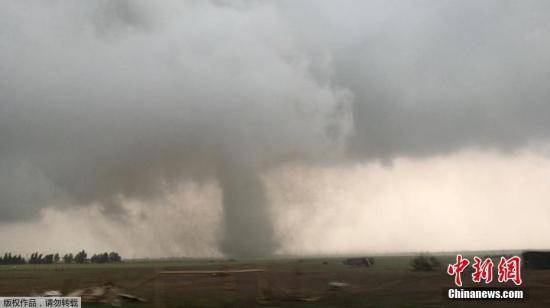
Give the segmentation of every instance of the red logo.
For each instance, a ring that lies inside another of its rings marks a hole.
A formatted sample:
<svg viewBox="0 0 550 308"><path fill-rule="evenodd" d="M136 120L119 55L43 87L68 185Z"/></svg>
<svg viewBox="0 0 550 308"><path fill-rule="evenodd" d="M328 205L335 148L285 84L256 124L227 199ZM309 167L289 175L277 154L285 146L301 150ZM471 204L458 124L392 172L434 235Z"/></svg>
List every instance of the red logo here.
<svg viewBox="0 0 550 308"><path fill-rule="evenodd" d="M506 282L510 280L514 282L517 286L522 284L521 273L521 259L516 256L507 259L502 256L498 265L498 282Z"/></svg>
<svg viewBox="0 0 550 308"><path fill-rule="evenodd" d="M498 266L498 282L503 283L510 281L514 282L518 286L522 284L521 271L521 258L517 256L514 256L509 258L501 257ZM494 265L491 258L486 258L483 260L475 255L473 258L474 261L472 265L474 271L471 276L474 283L479 283L483 280L487 285L493 281L493 271ZM461 273L467 268L470 263L471 262L460 254L456 256L456 262L448 265L447 272L450 276L454 276L454 282L456 286L462 286Z"/></svg>
<svg viewBox="0 0 550 308"><path fill-rule="evenodd" d="M493 263L491 259L487 258L482 262L481 263L481 259L476 256L474 259L473 267L475 271L472 275L472 281L478 283L482 281L483 279L486 284L489 284L493 279Z"/></svg>
<svg viewBox="0 0 550 308"><path fill-rule="evenodd" d="M458 254L456 258L456 263L454 264L449 264L447 271L448 275L454 275L454 280L456 285L458 286L462 286L461 274L468 265L470 262L466 259L462 259L462 255Z"/></svg>

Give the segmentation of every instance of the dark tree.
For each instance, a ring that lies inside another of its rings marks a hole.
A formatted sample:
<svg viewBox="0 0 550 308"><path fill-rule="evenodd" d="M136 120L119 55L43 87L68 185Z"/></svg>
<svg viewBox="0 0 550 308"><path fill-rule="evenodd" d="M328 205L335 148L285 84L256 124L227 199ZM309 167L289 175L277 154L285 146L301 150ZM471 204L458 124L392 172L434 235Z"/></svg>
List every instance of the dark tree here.
<svg viewBox="0 0 550 308"><path fill-rule="evenodd" d="M122 260L120 255L116 252L111 252L109 255L109 261L112 262L121 262Z"/></svg>
<svg viewBox="0 0 550 308"><path fill-rule="evenodd" d="M49 264L58 263L62 260L65 264L76 263L84 263L88 261L86 252L83 250L74 255L71 253L60 256L59 253L44 255L38 252L35 252L31 254L28 260L29 264ZM102 253L94 254L89 260L90 262L97 263L103 263L120 262L123 260L117 252L104 252ZM2 257L0 254L0 264L24 264L28 262L21 255L16 255L6 251Z"/></svg>
<svg viewBox="0 0 550 308"><path fill-rule="evenodd" d="M75 255L74 260L77 263L85 263L85 262L87 258L87 252L86 254L85 250L83 250L81 251Z"/></svg>
<svg viewBox="0 0 550 308"><path fill-rule="evenodd" d="M44 255L37 253L39 252L34 252L36 253L31 254L29 261L30 264L40 264L44 263L43 256Z"/></svg>
<svg viewBox="0 0 550 308"><path fill-rule="evenodd" d="M93 263L108 263L121 262L121 258L119 254L115 252L110 252L112 253L103 252L105 253L94 254L89 260Z"/></svg>
<svg viewBox="0 0 550 308"><path fill-rule="evenodd" d="M54 260L54 255L52 254L47 254L49 255L45 255L42 261L43 261L44 264L53 264Z"/></svg>
<svg viewBox="0 0 550 308"><path fill-rule="evenodd" d="M5 253L3 257L0 257L0 264L12 264L10 265L17 264L22 264L26 263L25 259L20 255L17 255L9 253Z"/></svg>
<svg viewBox="0 0 550 308"><path fill-rule="evenodd" d="M438 259L432 256L429 256L421 255L416 257L411 261L411 265L414 271L432 271L439 267L440 263Z"/></svg>
<svg viewBox="0 0 550 308"><path fill-rule="evenodd" d="M73 263L74 261L74 257L72 253L68 253L70 254L65 254L63 257L63 262L69 264L69 263Z"/></svg>

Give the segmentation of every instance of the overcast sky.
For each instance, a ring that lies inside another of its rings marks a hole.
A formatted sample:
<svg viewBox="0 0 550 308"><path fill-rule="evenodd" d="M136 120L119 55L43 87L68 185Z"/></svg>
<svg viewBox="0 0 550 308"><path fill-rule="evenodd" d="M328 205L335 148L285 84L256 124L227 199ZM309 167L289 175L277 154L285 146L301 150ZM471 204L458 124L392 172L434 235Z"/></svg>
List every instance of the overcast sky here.
<svg viewBox="0 0 550 308"><path fill-rule="evenodd" d="M6 251L116 249L130 256L195 256L288 253L324 253L529 248L548 248L549 193L543 187L550 179L549 150L550 120L550 1L435 1L141 1L113 0L77 2L57 1L5 1L0 12L0 246ZM140 233L139 241L130 238Z"/></svg>

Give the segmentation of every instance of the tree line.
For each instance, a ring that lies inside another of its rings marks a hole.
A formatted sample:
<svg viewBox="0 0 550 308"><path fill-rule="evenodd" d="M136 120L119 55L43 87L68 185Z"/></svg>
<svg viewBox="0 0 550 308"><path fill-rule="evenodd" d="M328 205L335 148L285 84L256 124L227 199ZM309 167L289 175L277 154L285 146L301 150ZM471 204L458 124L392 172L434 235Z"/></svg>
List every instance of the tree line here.
<svg viewBox="0 0 550 308"><path fill-rule="evenodd" d="M85 263L112 263L121 262L122 260L121 256L116 252L106 252L92 255L89 259L85 249L73 255L72 253L65 254L61 257L58 253L45 255L37 252L31 254L28 260L21 256L10 253L5 253L4 256L0 256L0 265L3 264L45 264L64 263L68 264L72 263L76 263L80 264Z"/></svg>

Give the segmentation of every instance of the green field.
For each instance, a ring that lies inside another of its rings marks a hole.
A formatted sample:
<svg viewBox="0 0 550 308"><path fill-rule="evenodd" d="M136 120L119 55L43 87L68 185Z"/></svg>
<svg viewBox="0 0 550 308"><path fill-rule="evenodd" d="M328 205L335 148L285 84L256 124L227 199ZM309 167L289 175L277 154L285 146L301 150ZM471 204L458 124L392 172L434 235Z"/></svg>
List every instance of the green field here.
<svg viewBox="0 0 550 308"><path fill-rule="evenodd" d="M469 302L451 302L443 298L443 288L452 286L452 280L444 271L452 257L438 257L442 266L433 272L416 272L411 270L411 256L380 256L373 267L350 267L342 264L342 258L285 258L249 261L243 260L197 260L191 259L156 261L152 260L128 261L118 264L22 265L0 265L0 296L26 296L50 290L59 290L64 294L79 289L108 284L115 286L123 292L147 299L146 303L123 303L124 307L333 307L468 307L477 305ZM524 271L523 276L530 298L521 302L484 302L495 307L550 307L550 271ZM158 274L162 271L187 270L228 270L250 268L266 270L259 273L241 273L226 275L198 274L172 275ZM330 290L328 284L333 281L350 284L337 290ZM468 287L470 272L464 272L463 277ZM105 304L94 304L84 303L86 307L110 306Z"/></svg>

